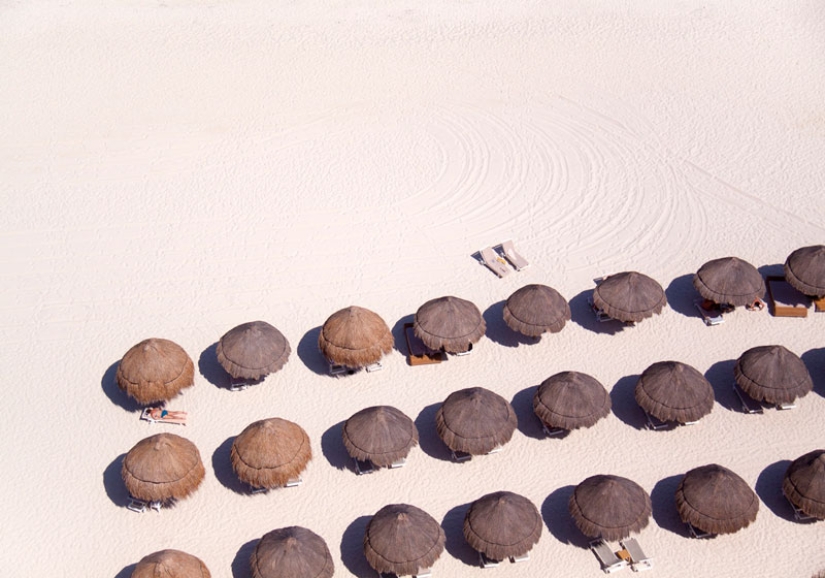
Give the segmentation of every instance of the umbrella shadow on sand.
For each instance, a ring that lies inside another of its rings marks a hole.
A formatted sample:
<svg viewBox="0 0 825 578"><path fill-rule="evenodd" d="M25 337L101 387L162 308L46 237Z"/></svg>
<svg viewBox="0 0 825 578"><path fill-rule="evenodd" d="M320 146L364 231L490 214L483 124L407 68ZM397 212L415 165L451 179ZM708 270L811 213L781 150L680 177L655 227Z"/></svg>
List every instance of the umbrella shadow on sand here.
<svg viewBox="0 0 825 578"><path fill-rule="evenodd" d="M318 326L306 332L300 340L297 346L297 355L308 369L319 375L330 375L328 362L324 357L319 348L318 341L322 326Z"/></svg>
<svg viewBox="0 0 825 578"><path fill-rule="evenodd" d="M578 293L568 301L571 311L571 321L590 331L601 334L608 334L612 335L620 333L627 327L623 322L616 320L609 320L601 323L597 320L593 310L589 303L593 293L592 289Z"/></svg>
<svg viewBox="0 0 825 578"><path fill-rule="evenodd" d="M347 452L343 442L343 427L346 421L341 421L327 429L322 435L321 440L321 447L322 453L331 466L339 470L349 469L352 463L352 459Z"/></svg>
<svg viewBox="0 0 825 578"><path fill-rule="evenodd" d="M569 511L568 504L571 496L576 488L572 485L566 485L551 492L541 505L541 515L548 530L559 542L585 549L589 548L590 539L585 536L576 525Z"/></svg>
<svg viewBox="0 0 825 578"><path fill-rule="evenodd" d="M419 447L425 454L433 458L445 461L450 461L451 457L449 449L437 433L435 416L442 403L442 401L425 407L418 415L414 421L419 433Z"/></svg>
<svg viewBox="0 0 825 578"><path fill-rule="evenodd" d="M342 536L340 548L342 561L347 570L352 574L360 578L365 578L375 576L375 571L368 562L364 553L364 537L366 528L373 515L362 515L355 519L344 531Z"/></svg>
<svg viewBox="0 0 825 578"><path fill-rule="evenodd" d="M138 564L134 563L125 567L118 572L113 578L130 578Z"/></svg>
<svg viewBox="0 0 825 578"><path fill-rule="evenodd" d="M681 536L688 537L687 527L681 519L675 505L675 493L683 477L683 473L664 478L657 482L650 494L652 505L652 516L656 524L663 529L674 533Z"/></svg>
<svg viewBox="0 0 825 578"><path fill-rule="evenodd" d="M450 555L469 566L478 566L478 552L467 543L465 538L463 529L464 519L471 504L467 503L452 508L447 512L442 520L441 525L444 530L446 539L445 545L445 549Z"/></svg>
<svg viewBox="0 0 825 578"><path fill-rule="evenodd" d="M825 398L825 348L815 348L804 353L800 356L812 377L814 386L813 390Z"/></svg>
<svg viewBox="0 0 825 578"><path fill-rule="evenodd" d="M511 329L504 320L503 313L505 302L503 300L489 306L482 314L486 324L486 337L497 344L507 347L518 347L521 345L533 345L539 343L540 338L534 338L523 335Z"/></svg>
<svg viewBox="0 0 825 578"><path fill-rule="evenodd" d="M393 336L394 344L394 349L407 359L409 352L407 346L405 332L405 325L414 323L415 314L410 314L403 317L396 322L391 329L391 332Z"/></svg>
<svg viewBox="0 0 825 578"><path fill-rule="evenodd" d="M118 507L125 507L129 500L129 494L122 477L122 468L126 453L123 453L113 460L105 469L103 473L103 483L105 491L110 500Z"/></svg>
<svg viewBox="0 0 825 578"><path fill-rule="evenodd" d="M212 454L212 466L216 479L226 488L240 495L250 495L253 491L248 485L243 483L237 476L232 468L231 457L231 449L236 437L232 436L223 441Z"/></svg>
<svg viewBox="0 0 825 578"><path fill-rule="evenodd" d="M129 412L136 413L143 410L143 406L136 401L119 388L116 381L116 375L120 360L117 360L108 367L101 379L101 387L105 395L116 405Z"/></svg>
<svg viewBox="0 0 825 578"><path fill-rule="evenodd" d="M218 343L217 341L202 351L198 359L198 368L199 372L208 382L217 387L223 389L229 388L230 376L218 361L216 352Z"/></svg>
<svg viewBox="0 0 825 578"><path fill-rule="evenodd" d="M794 521L793 509L785 497L782 487L785 474L792 460L781 460L771 464L761 471L758 477L754 488L756 493L762 502L773 514L782 519L789 521Z"/></svg>
<svg viewBox="0 0 825 578"><path fill-rule="evenodd" d="M635 387L639 379L640 375L631 375L620 378L610 390L610 394L612 406L612 411L620 421L638 430L645 428L645 420L644 413L637 403L635 397Z"/></svg>
<svg viewBox="0 0 825 578"><path fill-rule="evenodd" d="M533 408L533 400L538 386L532 386L517 392L512 399L511 404L517 417L518 423L517 429L524 435L529 438L543 440L547 438L543 430L541 421L536 415ZM566 433L553 438L561 438L567 435Z"/></svg>
<svg viewBox="0 0 825 578"><path fill-rule="evenodd" d="M234 557L231 564L231 570L233 578L248 578L250 575L250 559L260 539L254 539L243 544Z"/></svg>
<svg viewBox="0 0 825 578"><path fill-rule="evenodd" d="M695 317L701 322L700 318L694 304L696 299L702 299L693 284L694 273L678 276L672 280L665 290L665 294L667 299L667 306L677 312L687 317Z"/></svg>
<svg viewBox="0 0 825 578"><path fill-rule="evenodd" d="M719 361L710 366L706 372L705 377L712 386L716 403L731 411L737 411L740 407L739 401L733 389L734 377L734 368L736 360L731 359Z"/></svg>

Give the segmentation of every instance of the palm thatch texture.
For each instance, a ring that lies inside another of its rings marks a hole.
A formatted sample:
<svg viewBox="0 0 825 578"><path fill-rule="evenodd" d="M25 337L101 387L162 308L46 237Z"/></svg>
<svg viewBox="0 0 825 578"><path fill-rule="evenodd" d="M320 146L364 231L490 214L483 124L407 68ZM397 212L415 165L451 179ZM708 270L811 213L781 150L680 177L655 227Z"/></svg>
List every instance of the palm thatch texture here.
<svg viewBox="0 0 825 578"><path fill-rule="evenodd" d="M820 297L825 296L825 244L798 248L788 256L784 265L784 270L786 281L802 293L809 296Z"/></svg>
<svg viewBox="0 0 825 578"><path fill-rule="evenodd" d="M568 303L563 296L554 289L544 285L532 284L522 287L511 294L505 303L503 310L503 317L505 322L512 330L530 337L538 337L546 332L555 333L561 331L567 321L571 320L571 311Z"/></svg>
<svg viewBox="0 0 825 578"><path fill-rule="evenodd" d="M240 480L255 488L268 488L282 487L298 477L312 457L309 437L303 428L292 422L279 418L270 418L251 423L234 440L231 448L230 457L233 469Z"/></svg>
<svg viewBox="0 0 825 578"><path fill-rule="evenodd" d="M368 460L378 467L386 467L405 458L411 449L418 444L418 431L413 421L401 411L391 406L372 406L364 409L354 414L344 423L342 436L345 447L350 456L360 461Z"/></svg>
<svg viewBox="0 0 825 578"><path fill-rule="evenodd" d="M140 560L131 574L131 578L156 578L160 577L171 578L211 578L210 572L203 562L198 558L182 551L171 549L167 549L147 555Z"/></svg>
<svg viewBox="0 0 825 578"><path fill-rule="evenodd" d="M126 487L130 495L140 500L165 502L171 500L178 500L187 497L197 489L203 480L205 471L198 449L192 442L180 436L168 433L161 433L146 438L137 443L126 455L123 461L121 472Z"/></svg>
<svg viewBox="0 0 825 578"><path fill-rule="evenodd" d="M463 530L466 541L473 548L493 560L504 560L505 558L522 556L528 553L539 540L542 532L542 518L536 506L528 499L520 495L506 491L498 491L481 497L472 503L465 516Z"/></svg>
<svg viewBox="0 0 825 578"><path fill-rule="evenodd" d="M291 350L288 341L280 331L265 321L254 321L238 325L223 335L218 343L216 351L217 358L222 367L234 378L256 380L260 379L281 369L287 363Z"/></svg>
<svg viewBox="0 0 825 578"><path fill-rule="evenodd" d="M760 273L752 264L736 257L725 257L709 261L702 265L693 277L693 285L702 297L719 304L728 304L736 306L744 306L764 297L765 289L765 283Z"/></svg>
<svg viewBox="0 0 825 578"><path fill-rule="evenodd" d="M711 412L715 401L713 387L701 373L690 365L674 361L663 361L652 364L640 375L635 388L635 398L639 406L651 415L663 421L670 421L682 423L694 422Z"/></svg>
<svg viewBox="0 0 825 578"><path fill-rule="evenodd" d="M480 387L475 387L455 391L448 396L436 413L436 426L438 435L451 450L477 455L487 454L497 447L509 442L517 425L517 417L510 403L498 394Z"/></svg>
<svg viewBox="0 0 825 578"><path fill-rule="evenodd" d="M264 535L258 543L250 558L251 578L331 578L334 573L334 563L326 542L321 537L310 530L299 526L294 526L273 530Z"/></svg>
<svg viewBox="0 0 825 578"><path fill-rule="evenodd" d="M566 371L555 374L540 384L533 398L533 410L537 417L549 428L560 428L568 430L590 427L610 413L612 404L609 394L602 384L587 374L571 371Z"/></svg>
<svg viewBox="0 0 825 578"><path fill-rule="evenodd" d="M448 353L462 353L470 350L471 345L481 339L486 330L486 324L477 306L471 302L457 297L447 296L428 301L419 308L415 315L414 322L414 333L420 339L432 350L442 350Z"/></svg>
<svg viewBox="0 0 825 578"><path fill-rule="evenodd" d="M683 521L704 532L712 534L721 534L734 533L747 526L756 519L759 507L759 500L756 494L741 477L728 469L716 464L709 464L691 470L684 475L675 493L676 506L680 516Z"/></svg>
<svg viewBox="0 0 825 578"><path fill-rule="evenodd" d="M128 350L119 363L116 374L116 380L120 388L141 404L145 405L169 400L176 396L181 390L194 384L194 365L192 360L182 347L171 341L160 338L151 338L140 342Z"/></svg>
<svg viewBox="0 0 825 578"><path fill-rule="evenodd" d="M825 519L825 450L819 449L800 456L790 464L784 476L783 483L783 491L788 500L806 515L822 520Z"/></svg>
<svg viewBox="0 0 825 578"><path fill-rule="evenodd" d="M803 397L813 389L812 377L801 359L781 345L757 346L746 351L738 358L734 367L735 382L751 397L756 400L778 405L791 403L798 397Z"/></svg>
<svg viewBox="0 0 825 578"><path fill-rule="evenodd" d="M612 318L625 322L634 323L660 313L667 303L666 295L660 284L648 276L634 271L612 274L600 282L594 290L593 297L594 305Z"/></svg>
<svg viewBox="0 0 825 578"><path fill-rule="evenodd" d="M364 537L364 552L368 562L378 573L393 573L399 576L416 574L421 570L430 568L440 556L444 549L446 539L445 532L434 518L424 511L414 506L405 504L392 504L382 507L368 522Z"/></svg>
<svg viewBox="0 0 825 578"><path fill-rule="evenodd" d="M319 335L318 343L320 351L332 363L353 368L365 367L378 362L386 354L391 353L394 343L393 337L387 324L379 315L367 309L355 306L350 306L335 313L326 320Z"/></svg>
<svg viewBox="0 0 825 578"><path fill-rule="evenodd" d="M638 532L647 526L652 510L651 499L647 492L632 480L614 475L596 475L583 480L575 489L568 503L569 511L579 529L588 537L616 541L626 538L633 532Z"/></svg>

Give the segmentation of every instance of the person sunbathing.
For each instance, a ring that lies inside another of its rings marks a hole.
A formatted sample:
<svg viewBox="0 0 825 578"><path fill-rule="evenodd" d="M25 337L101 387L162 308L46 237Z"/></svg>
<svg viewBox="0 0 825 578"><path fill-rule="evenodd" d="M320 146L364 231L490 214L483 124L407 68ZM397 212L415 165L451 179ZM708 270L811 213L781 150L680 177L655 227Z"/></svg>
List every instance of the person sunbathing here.
<svg viewBox="0 0 825 578"><path fill-rule="evenodd" d="M157 408L151 408L148 414L150 418L157 421L161 421L166 419L175 420L183 420L187 419L187 412L183 411L172 411L155 407Z"/></svg>
<svg viewBox="0 0 825 578"><path fill-rule="evenodd" d="M760 298L756 298L751 304L746 305L746 309L750 311L756 311L763 310L766 304Z"/></svg>

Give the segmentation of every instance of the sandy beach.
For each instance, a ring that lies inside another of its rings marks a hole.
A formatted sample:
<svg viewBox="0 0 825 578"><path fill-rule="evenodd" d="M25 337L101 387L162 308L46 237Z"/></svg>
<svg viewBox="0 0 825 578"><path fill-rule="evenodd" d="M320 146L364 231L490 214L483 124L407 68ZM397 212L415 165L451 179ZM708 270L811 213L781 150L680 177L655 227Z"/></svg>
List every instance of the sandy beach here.
<svg viewBox="0 0 825 578"><path fill-rule="evenodd" d="M781 275L786 256L799 247L825 243L825 112L825 5L810 1L615 3L606 1L288 2L39 0L0 4L0 69L1 323L5 393L0 564L15 576L59 575L128 578L142 556L171 547L200 557L215 577L249 577L249 558L259 538L276 527L305 526L327 541L338 576L374 577L361 545L369 517L387 504L409 503L432 515L446 532L446 549L432 568L437 578L601 576L599 564L566 509L576 484L597 473L629 477L650 493L654 514L636 538L655 562L650 576L809 576L825 567L825 522L798 524L782 493L782 477L791 460L825 445L820 420L825 411L825 313L790 319L737 308L721 326L706 327L694 310L693 274L710 259L736 255L767 275ZM139 440L161 431L182 435L198 447L207 473L200 489L171 509L131 513L120 469L124 456ZM190 414L186 427L140 421L140 407L114 383L118 363L130 347L151 336L173 340L194 360L196 383L166 405ZM230 465L230 444L248 424L273 416L300 424L311 440L313 456L298 487L248 495ZM740 475L761 499L758 517L747 529L708 540L691 539L674 506L674 492L685 471L715 462ZM545 526L528 562L482 569L461 531L472 501L499 489L521 494L538 507ZM512 403L519 426L503 451L456 464L436 432L435 413L448 394L467 387L486 387ZM802 357L815 385L793 410L744 415L731 389L734 362L748 348L777 344ZM474 302L482 312L488 329L469 355L426 366L409 366L403 328L424 302L448 294ZM668 359L690 364L713 384L714 410L695 425L650 432L633 394L637 378L649 365ZM382 371L332 378L317 345L320 328L329 315L352 304L377 312L396 338ZM392 405L414 420L421 438L402 468L356 477L342 441L342 423L357 411L375 405ZM613 408L608 418L562 439L547 439L531 406L536 386L556 372L587 372L609 389ZM216 341L233 326L264 319L287 337L293 351L284 368L244 391L232 392L216 356ZM669 304L661 313L631 327L597 323L587 303L598 277L639 270L662 284ZM532 283L550 285L568 300L573 315L562 331L532 342L511 331L502 320L502 304L515 290ZM500 279L472 257L479 249L511 239L531 266Z"/></svg>

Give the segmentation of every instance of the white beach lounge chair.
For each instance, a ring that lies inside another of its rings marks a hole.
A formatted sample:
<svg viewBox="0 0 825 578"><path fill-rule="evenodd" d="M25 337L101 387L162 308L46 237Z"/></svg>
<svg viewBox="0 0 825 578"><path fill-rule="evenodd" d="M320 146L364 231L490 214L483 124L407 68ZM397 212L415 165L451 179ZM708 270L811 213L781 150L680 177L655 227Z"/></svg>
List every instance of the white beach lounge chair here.
<svg viewBox="0 0 825 578"><path fill-rule="evenodd" d="M615 319L606 314L603 310L598 308L593 301L592 298L588 298L588 304L592 310L598 322L603 322L614 321Z"/></svg>
<svg viewBox="0 0 825 578"><path fill-rule="evenodd" d="M813 516L808 515L792 502L785 496L793 511L794 520L799 521L809 521L818 519Z"/></svg>
<svg viewBox="0 0 825 578"><path fill-rule="evenodd" d="M396 469L402 467L406 465L406 458L401 458L401 459L390 464L389 468L392 469Z"/></svg>
<svg viewBox="0 0 825 578"><path fill-rule="evenodd" d="M503 259L496 254L492 247L487 247L480 250L479 253L483 264L485 265L501 279L511 273L511 270Z"/></svg>
<svg viewBox="0 0 825 578"><path fill-rule="evenodd" d="M155 408L151 407L146 407L143 411L140 416L140 420L144 420L149 422L153 424L156 423L165 423L177 425L181 425L185 426L187 423L187 418L179 418L165 417L158 419L153 418L151 414Z"/></svg>
<svg viewBox="0 0 825 578"><path fill-rule="evenodd" d="M705 539L711 537L713 534L709 532L705 532L696 528L696 527L689 523L687 524L691 537L698 539Z"/></svg>
<svg viewBox="0 0 825 578"><path fill-rule="evenodd" d="M369 460L359 460L353 457L355 473L359 476L375 472L376 469L374 464Z"/></svg>
<svg viewBox="0 0 825 578"><path fill-rule="evenodd" d="M512 556L509 558L512 564L513 563L518 563L528 561L530 558L529 552L519 556Z"/></svg>
<svg viewBox="0 0 825 578"><path fill-rule="evenodd" d="M646 425L648 429L656 431L668 429L673 429L677 425L673 422L663 421L643 410L645 414L646 418Z"/></svg>
<svg viewBox="0 0 825 578"><path fill-rule="evenodd" d="M752 398L743 391L738 384L734 380L733 386L733 390L740 401L743 412L750 414L762 414L764 410L761 402Z"/></svg>
<svg viewBox="0 0 825 578"><path fill-rule="evenodd" d="M703 300L695 300L694 304L704 322L708 326L713 326L721 324L725 321L721 310L713 310L709 311L702 306Z"/></svg>
<svg viewBox="0 0 825 578"><path fill-rule="evenodd" d="M295 487L301 485L303 481L301 477L299 476L296 478L294 478L287 481L284 487Z"/></svg>
<svg viewBox="0 0 825 578"><path fill-rule="evenodd" d="M431 578L432 576L432 571L430 568L422 569L417 572L417 573L413 575L413 578Z"/></svg>
<svg viewBox="0 0 825 578"><path fill-rule="evenodd" d="M529 266L529 262L516 251L512 240L507 240L497 247L502 252L504 256L512 265L517 271L519 271Z"/></svg>
<svg viewBox="0 0 825 578"><path fill-rule="evenodd" d="M483 552L479 551L478 553L479 557L479 562L482 568L492 568L497 567L500 563L500 561L492 559L487 557Z"/></svg>
<svg viewBox="0 0 825 578"><path fill-rule="evenodd" d="M365 368L367 372L374 372L379 371L383 369L383 365L380 361L373 364L369 365Z"/></svg>
<svg viewBox="0 0 825 578"><path fill-rule="evenodd" d="M653 568L653 559L645 555L635 538L629 538L619 543L630 554L631 560L631 566L632 570L637 572L639 571L648 570Z"/></svg>
<svg viewBox="0 0 825 578"><path fill-rule="evenodd" d="M590 548L595 554L601 565L602 570L606 573L612 573L627 567L628 563L619 557L605 541L601 540L595 540L590 542Z"/></svg>
<svg viewBox="0 0 825 578"><path fill-rule="evenodd" d="M160 501L151 501L141 500L130 496L127 505L127 509L139 513L145 512L147 507L159 512L162 505Z"/></svg>
<svg viewBox="0 0 825 578"><path fill-rule="evenodd" d="M557 427L551 427L544 423L542 423L542 429L546 436L550 437L554 437L563 435L567 431L563 428Z"/></svg>
<svg viewBox="0 0 825 578"><path fill-rule="evenodd" d="M459 463L471 460L472 458L472 454L455 450L451 450L451 456L454 461Z"/></svg>

